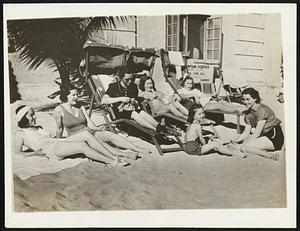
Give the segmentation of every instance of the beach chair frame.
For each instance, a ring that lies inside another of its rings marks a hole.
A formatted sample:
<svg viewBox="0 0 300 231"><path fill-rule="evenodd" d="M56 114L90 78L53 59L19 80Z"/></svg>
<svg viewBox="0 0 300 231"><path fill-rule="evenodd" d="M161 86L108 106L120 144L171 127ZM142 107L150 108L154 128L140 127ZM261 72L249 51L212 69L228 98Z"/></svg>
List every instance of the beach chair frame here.
<svg viewBox="0 0 300 231"><path fill-rule="evenodd" d="M166 82L170 85L175 94L177 94L180 96L178 92L178 88L177 87L172 80L173 76L171 74L170 76L169 68L171 64L169 59L168 56L168 52L163 49L161 49L160 54L162 64L163 74L164 77ZM223 40L223 32L221 35L221 56L220 61L217 68L214 69L214 74L218 76L219 77L221 81L219 86L217 90L214 84L214 80L212 81L214 89L216 93L216 97L214 98L218 99L222 86L224 89L224 84L222 72L221 70L222 66L222 60ZM208 113L223 114L227 114L236 115L237 117L237 133L241 133L240 122L240 117L244 114L242 113L230 113L217 110L209 110ZM230 98L227 91L225 91L226 93L226 97L229 102L231 102ZM212 77L213 80L216 77ZM209 62L208 65L210 64Z"/></svg>
<svg viewBox="0 0 300 231"><path fill-rule="evenodd" d="M105 90L102 83L100 79L96 80L95 78L92 78L92 74L90 71L90 51L94 48L119 49L120 53L124 52L124 60L121 61L120 68L113 74L121 74L125 66L128 59L129 49L125 47L105 44L97 43L86 43L83 48L84 52L85 62L85 74L86 80L92 92L92 98L91 98L89 115L90 117L92 112L95 101L98 105L102 107L100 109L103 116L107 125L112 132L116 132L115 128L111 125L117 125L122 123L131 128L136 129L150 137L153 143L156 147L160 155L162 155L165 153L184 150L183 145L179 137L175 135L176 142L180 147L168 148L162 148L157 139L157 133L151 130L146 128L139 125L134 121L129 119L116 119L113 111L110 105L102 105L101 102L104 92L98 89ZM105 111L109 112L111 118L111 122L107 114ZM158 134L166 136L169 134Z"/></svg>

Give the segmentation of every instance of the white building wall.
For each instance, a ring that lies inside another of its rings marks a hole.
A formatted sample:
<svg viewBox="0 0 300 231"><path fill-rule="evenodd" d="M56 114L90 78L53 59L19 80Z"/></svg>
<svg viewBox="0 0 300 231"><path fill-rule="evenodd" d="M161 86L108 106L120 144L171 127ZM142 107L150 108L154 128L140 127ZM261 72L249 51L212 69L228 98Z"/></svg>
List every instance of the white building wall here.
<svg viewBox="0 0 300 231"><path fill-rule="evenodd" d="M222 31L224 35L223 54L224 81L230 83L234 82L237 86L242 85L250 85L254 86L259 85L268 85L279 86L281 81L280 76L281 44L280 15L270 14L247 14L243 15L222 15Z"/></svg>
<svg viewBox="0 0 300 231"><path fill-rule="evenodd" d="M153 47L161 48L165 48L166 30L166 23L165 16L139 16L138 19L137 34L138 32L138 47L144 47L155 48Z"/></svg>

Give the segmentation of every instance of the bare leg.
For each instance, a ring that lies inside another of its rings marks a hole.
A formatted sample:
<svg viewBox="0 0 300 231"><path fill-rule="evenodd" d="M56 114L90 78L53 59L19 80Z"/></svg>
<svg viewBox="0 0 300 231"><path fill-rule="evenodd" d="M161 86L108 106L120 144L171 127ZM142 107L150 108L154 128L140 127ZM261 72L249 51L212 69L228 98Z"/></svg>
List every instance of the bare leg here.
<svg viewBox="0 0 300 231"><path fill-rule="evenodd" d="M173 103L174 106L182 113L187 116L188 116L188 112L187 107L186 109L183 105L176 101L176 102Z"/></svg>
<svg viewBox="0 0 300 231"><path fill-rule="evenodd" d="M226 147L221 144L219 143L221 142L213 141L207 144L202 146L202 154L204 154L212 150L215 150L222 154L230 156L235 156L244 157L242 158L246 157L246 155L240 151L236 150L233 150Z"/></svg>
<svg viewBox="0 0 300 231"><path fill-rule="evenodd" d="M156 128L159 123L150 115L144 111L140 111L139 115L147 121L154 127Z"/></svg>
<svg viewBox="0 0 300 231"><path fill-rule="evenodd" d="M279 156L278 153L275 153L269 152L266 150L272 151L275 149L272 143L267 137L263 136L254 140L243 145L241 149L244 152L246 152L250 154L254 154L260 156L268 158L275 160L279 160Z"/></svg>
<svg viewBox="0 0 300 231"><path fill-rule="evenodd" d="M149 154L150 152L150 150L144 149L140 147L137 146L126 139L112 132L108 131L97 131L95 135L96 139L106 142L110 141L111 142L115 145L119 147L132 150L139 153Z"/></svg>
<svg viewBox="0 0 300 231"><path fill-rule="evenodd" d="M109 145L105 144L103 141L99 140L98 140L94 137L88 132L87 131L84 131L77 133L68 137L65 139L66 141L77 142L86 142L88 143L90 147L108 157L112 159L116 159L115 154L115 153L110 150L109 149Z"/></svg>
<svg viewBox="0 0 300 231"><path fill-rule="evenodd" d="M170 104L168 106L166 105L167 106L169 111L176 116L184 119L187 119L187 116L186 116L179 111L174 105Z"/></svg>
<svg viewBox="0 0 300 231"><path fill-rule="evenodd" d="M70 142L60 141L59 143L58 141L54 147L54 152L58 157L62 158L74 155L80 153L82 153L90 159L105 163L112 163L116 160L105 156L91 148L84 142Z"/></svg>
<svg viewBox="0 0 300 231"><path fill-rule="evenodd" d="M155 131L156 130L156 126L154 126L150 123L143 117L139 114L141 113L138 113L134 111L133 111L131 115L131 118L134 120L140 125L144 127Z"/></svg>
<svg viewBox="0 0 300 231"><path fill-rule="evenodd" d="M245 108L243 105L240 106L225 102L210 102L205 105L204 106L204 110L218 110L231 113L238 113L246 109Z"/></svg>

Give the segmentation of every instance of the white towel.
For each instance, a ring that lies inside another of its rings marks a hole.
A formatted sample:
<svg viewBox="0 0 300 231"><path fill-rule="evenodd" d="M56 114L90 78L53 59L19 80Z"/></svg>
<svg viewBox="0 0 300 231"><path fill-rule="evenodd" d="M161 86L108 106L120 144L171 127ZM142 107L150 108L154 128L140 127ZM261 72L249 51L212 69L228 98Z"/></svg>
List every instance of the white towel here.
<svg viewBox="0 0 300 231"><path fill-rule="evenodd" d="M35 156L29 157L25 157L21 155L18 155L13 153L13 164L12 162L13 173L17 175L20 179L24 180L30 177L39 175L45 173L55 173L67 168L73 167L83 162L88 161L88 159L86 158L80 158L70 159L58 160L48 159L44 157Z"/></svg>

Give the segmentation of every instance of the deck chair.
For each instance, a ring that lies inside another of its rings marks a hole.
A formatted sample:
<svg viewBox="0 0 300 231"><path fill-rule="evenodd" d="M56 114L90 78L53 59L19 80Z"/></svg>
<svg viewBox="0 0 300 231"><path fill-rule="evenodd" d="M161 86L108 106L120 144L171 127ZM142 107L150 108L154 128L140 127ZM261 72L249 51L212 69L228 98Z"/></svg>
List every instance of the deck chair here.
<svg viewBox="0 0 300 231"><path fill-rule="evenodd" d="M199 79L198 84L199 90L208 95L212 96L216 96L217 100L219 97L221 90L224 86L222 73L219 68L220 64L219 65L215 64L203 63L202 61L198 61L193 60L189 61L189 58L186 63L189 74L194 78L195 76ZM179 95L178 93L178 89L181 88L181 82L179 78L176 78L176 72L174 75L174 64L171 63L168 52L163 49L161 49L160 53L161 57L163 73L164 77L166 81L171 87L175 93ZM206 111L210 118L214 118L220 124L224 119L224 114L231 114L237 116L237 132L239 133L241 132L240 125L240 117L244 114L238 113L232 113L224 112L217 110L209 110L211 111ZM215 84L216 78L221 78L217 87ZM201 75L201 72L196 72L197 68L204 70ZM227 94L224 96L231 102Z"/></svg>
<svg viewBox="0 0 300 231"><path fill-rule="evenodd" d="M150 78L151 77L152 78L155 61L155 60L158 56L159 58L158 49L152 48L133 48L129 50L129 53L127 61L127 65L130 65L136 74L137 79L138 78L143 75L143 71L147 71ZM146 100L142 104L143 109L155 118L155 119L160 120L165 117L167 124L172 125L170 126L175 125L180 128L183 129L186 127L187 121L181 118L176 117L176 116L171 113L158 113L154 110L152 105L151 102ZM138 84L137 80L136 79L137 86Z"/></svg>
<svg viewBox="0 0 300 231"><path fill-rule="evenodd" d="M90 112L92 111L95 100L97 105L101 105L101 100L106 90L101 80L103 80L103 75L118 75L125 71L124 70L125 65L129 51L126 47L117 46L95 43L86 43L83 48L85 56L85 72L86 80L92 92L92 97L90 105ZM160 155L163 155L164 153L178 151L183 150L183 145L179 137L175 136L176 141L179 147L169 148L162 148L158 141L158 137L165 134L158 134L151 130L141 126L134 121L129 119L116 119L116 118L110 105L105 105L102 109L102 114L105 119L108 126L111 131L115 132L113 125L118 126L122 128L127 128L149 137L153 143L156 147Z"/></svg>

